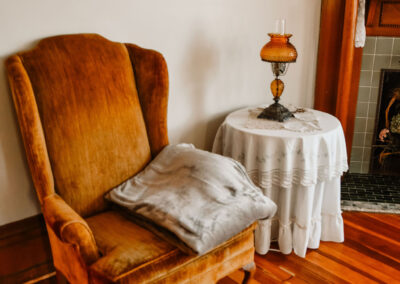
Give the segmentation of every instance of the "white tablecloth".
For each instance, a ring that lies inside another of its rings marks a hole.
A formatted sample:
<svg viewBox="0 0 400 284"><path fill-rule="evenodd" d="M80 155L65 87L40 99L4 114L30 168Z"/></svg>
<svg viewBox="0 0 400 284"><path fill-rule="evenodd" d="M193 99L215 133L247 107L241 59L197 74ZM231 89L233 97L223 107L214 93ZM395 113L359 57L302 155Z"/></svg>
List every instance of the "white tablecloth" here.
<svg viewBox="0 0 400 284"><path fill-rule="evenodd" d="M316 117L322 130L303 133L288 130L264 129L252 129L246 128L249 113L248 109L242 109L228 115L224 122L218 130L213 147L213 152L236 159L244 165L254 183L262 189L265 195L271 198L278 206L276 216L268 220L260 221L256 233L256 250L260 255L268 252L271 240L277 240L281 253L288 254L293 250L298 255L304 258L307 248L318 248L320 240L325 241L343 242L344 238L343 223L340 206L340 176L348 169L346 147L343 131L340 123L335 117L319 111L311 110Z"/></svg>

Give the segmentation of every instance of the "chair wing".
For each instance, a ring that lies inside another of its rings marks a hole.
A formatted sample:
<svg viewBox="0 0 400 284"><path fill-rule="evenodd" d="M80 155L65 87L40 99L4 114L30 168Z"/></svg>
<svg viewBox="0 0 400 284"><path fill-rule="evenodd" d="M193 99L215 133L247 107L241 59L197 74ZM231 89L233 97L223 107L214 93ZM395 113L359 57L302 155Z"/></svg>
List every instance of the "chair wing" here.
<svg viewBox="0 0 400 284"><path fill-rule="evenodd" d="M25 87L29 92L23 92L20 99L23 113L26 109L26 101L30 102L30 115L36 118L37 133L32 133L30 125L26 125L26 133L42 136L32 138L36 140L35 146L42 148L41 155L33 158L46 160L46 192L51 191L53 180L56 192L81 215L88 216L105 209L103 194L141 170L151 159L150 143L154 154L167 144L166 115L168 88L168 82L165 62L160 54L134 46L127 47L123 44L111 42L97 35L69 35L49 38L41 41L33 50L17 54L8 61L8 66L14 66L14 72L10 72L10 81L14 83L12 88L17 87L13 78L23 78ZM140 87L140 101L134 74L136 74ZM134 73L131 56L137 64L138 70ZM158 105L153 108L148 107L155 101ZM152 127L159 122L162 128ZM149 130L150 142L146 130L146 123ZM150 70L161 70L154 73ZM143 103L144 114L140 102Z"/></svg>

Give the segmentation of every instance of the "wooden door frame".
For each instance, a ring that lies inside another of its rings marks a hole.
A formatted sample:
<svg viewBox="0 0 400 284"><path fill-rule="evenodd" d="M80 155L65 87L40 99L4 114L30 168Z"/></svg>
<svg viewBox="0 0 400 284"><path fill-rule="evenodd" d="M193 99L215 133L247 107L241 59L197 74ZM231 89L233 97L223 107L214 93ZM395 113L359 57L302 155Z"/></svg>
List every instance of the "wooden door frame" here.
<svg viewBox="0 0 400 284"><path fill-rule="evenodd" d="M362 53L363 48L354 48L354 41L358 4L358 0L322 0L321 10L320 31L318 54L317 71L314 104L315 109L330 113L339 119L343 128L346 140L348 158L350 156L353 137L355 116L361 67Z"/></svg>

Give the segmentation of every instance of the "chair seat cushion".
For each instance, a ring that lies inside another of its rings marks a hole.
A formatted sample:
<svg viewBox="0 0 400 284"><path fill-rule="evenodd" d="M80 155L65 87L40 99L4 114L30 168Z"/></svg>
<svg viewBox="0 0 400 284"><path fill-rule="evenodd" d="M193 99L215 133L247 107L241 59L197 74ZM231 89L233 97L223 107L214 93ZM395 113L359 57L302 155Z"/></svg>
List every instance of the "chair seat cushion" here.
<svg viewBox="0 0 400 284"><path fill-rule="evenodd" d="M124 283L150 283L158 282L163 283L184 282L194 275L201 277L203 271L209 277L214 277L213 282L236 268L231 262L235 259L238 265L251 262L254 252L253 225L219 246L206 255L200 256L187 255L176 247L160 238L151 232L132 222L116 211L107 211L86 219L93 232L96 242L102 256L98 261L91 265L90 270L93 277L104 278L116 282L122 279ZM231 265L226 265L228 260Z"/></svg>
<svg viewBox="0 0 400 284"><path fill-rule="evenodd" d="M276 210L276 205L255 186L248 176L243 166L235 160L195 148L190 144L167 145L147 167L135 176L112 190L107 196L111 201L127 209L132 215L141 217L171 232L185 244L194 252L201 255L209 251L238 233L258 219L265 219L273 216Z"/></svg>

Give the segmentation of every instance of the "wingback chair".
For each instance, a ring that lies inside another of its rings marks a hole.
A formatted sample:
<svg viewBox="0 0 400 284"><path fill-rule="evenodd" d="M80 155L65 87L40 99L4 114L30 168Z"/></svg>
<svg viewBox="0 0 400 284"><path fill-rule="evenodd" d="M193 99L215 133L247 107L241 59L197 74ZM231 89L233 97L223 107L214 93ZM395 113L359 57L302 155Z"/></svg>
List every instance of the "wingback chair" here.
<svg viewBox="0 0 400 284"><path fill-rule="evenodd" d="M187 255L173 245L131 221L108 205L103 198L105 193L142 170L168 143L166 114L168 98L168 73L164 58L160 53L131 44L112 42L96 34L60 35L43 39L31 50L13 55L6 60L7 72L33 182L39 199L49 235L55 268L71 283L213 283L241 267L253 263L254 255L253 227L248 228L203 256ZM245 281L251 278L252 273L246 272Z"/></svg>

